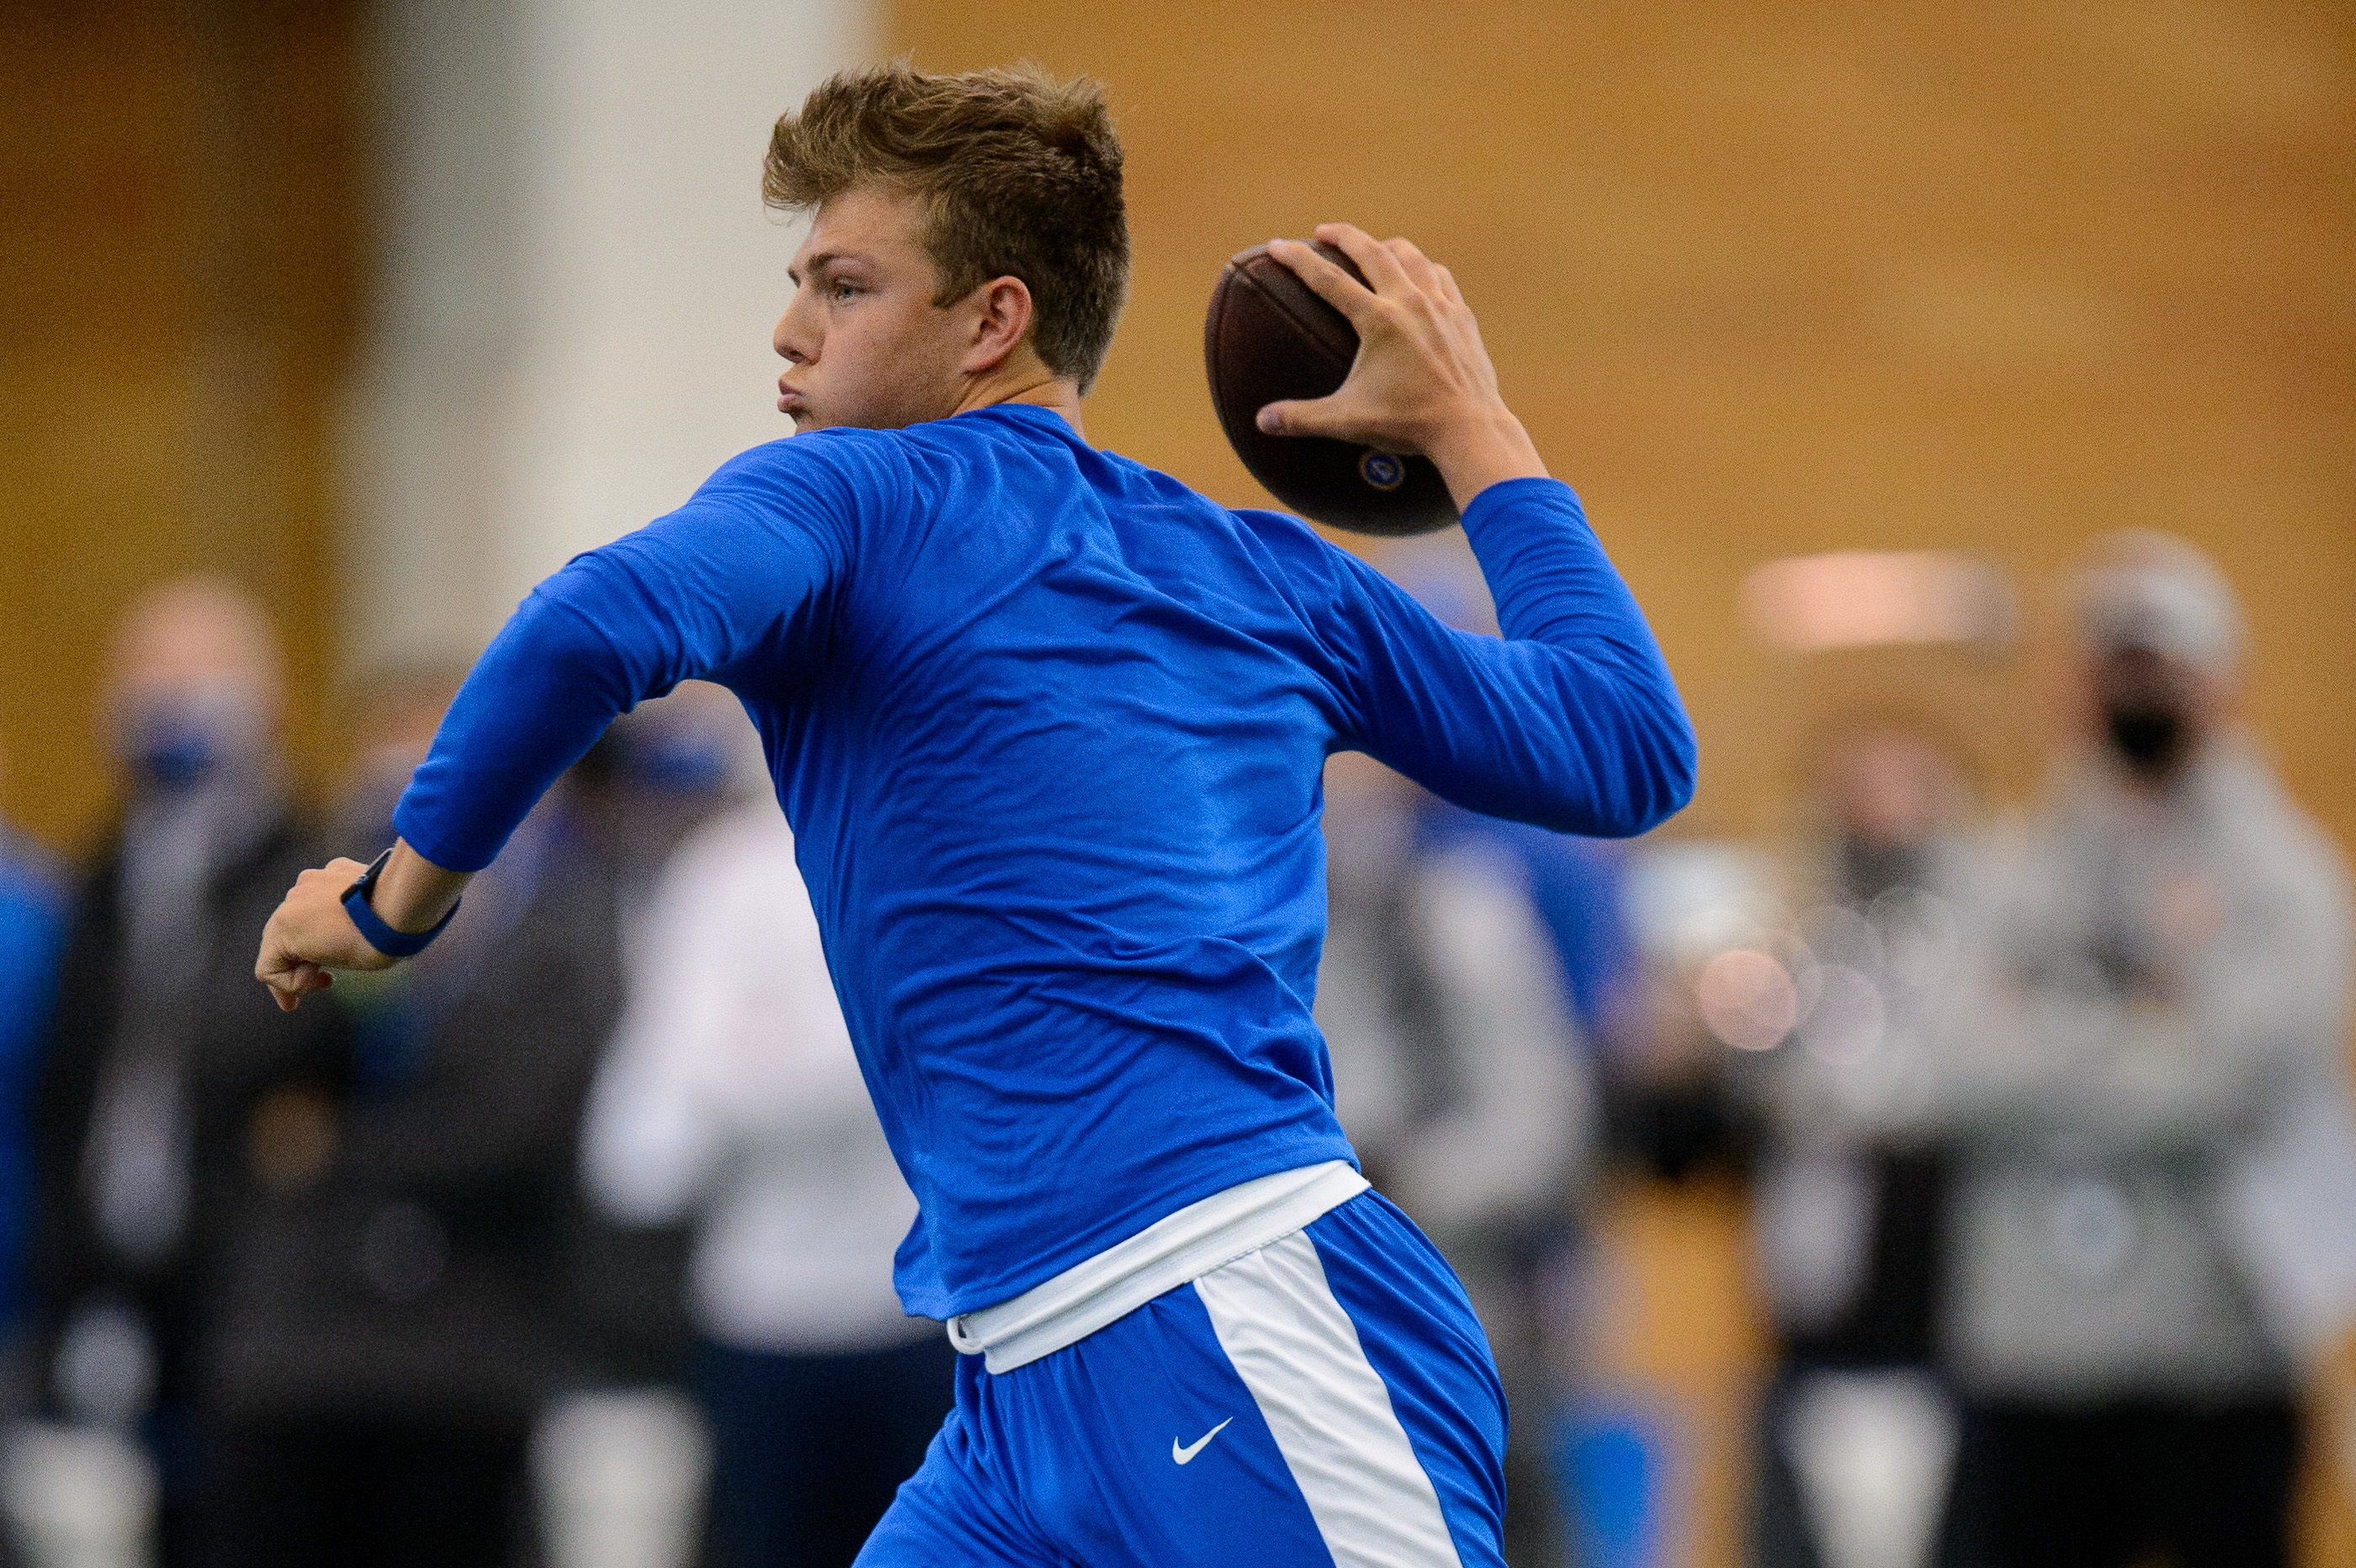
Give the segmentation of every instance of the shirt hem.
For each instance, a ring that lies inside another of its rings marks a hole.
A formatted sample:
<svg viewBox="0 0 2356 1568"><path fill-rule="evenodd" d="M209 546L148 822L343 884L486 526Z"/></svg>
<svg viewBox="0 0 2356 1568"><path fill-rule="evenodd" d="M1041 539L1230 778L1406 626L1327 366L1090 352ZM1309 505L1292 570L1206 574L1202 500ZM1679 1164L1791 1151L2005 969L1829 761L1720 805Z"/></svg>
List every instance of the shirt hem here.
<svg viewBox="0 0 2356 1568"><path fill-rule="evenodd" d="M1329 1211L1370 1189L1367 1180L1348 1161L1336 1159L1252 1179L1192 1203L1031 1289L987 1308L949 1317L945 1326L951 1343L961 1354L980 1354L992 1375L1006 1372L1065 1349L1162 1296L1304 1228Z"/></svg>

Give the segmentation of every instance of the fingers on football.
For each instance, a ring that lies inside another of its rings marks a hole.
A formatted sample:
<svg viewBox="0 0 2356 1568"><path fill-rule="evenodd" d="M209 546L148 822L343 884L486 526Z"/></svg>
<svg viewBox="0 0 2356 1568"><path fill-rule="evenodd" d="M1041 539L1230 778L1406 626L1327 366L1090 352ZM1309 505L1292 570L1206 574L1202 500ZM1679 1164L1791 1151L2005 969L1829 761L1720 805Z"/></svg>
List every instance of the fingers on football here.
<svg viewBox="0 0 2356 1568"><path fill-rule="evenodd" d="M1397 262L1402 273L1420 293L1437 297L1441 293L1436 277L1440 270L1411 240L1399 237L1387 241L1385 248Z"/></svg>
<svg viewBox="0 0 2356 1568"><path fill-rule="evenodd" d="M1339 266L1319 254L1313 247L1289 239L1270 241L1269 253L1291 270L1303 283L1355 325L1362 326L1369 311L1376 308L1376 295Z"/></svg>
<svg viewBox="0 0 2356 1568"><path fill-rule="evenodd" d="M1336 222L1318 225L1315 237L1343 251L1358 265L1376 296L1394 296L1411 284L1392 250L1353 224Z"/></svg>
<svg viewBox="0 0 2356 1568"><path fill-rule="evenodd" d="M1256 416L1257 426L1265 433L1277 435L1305 436L1325 433L1328 408L1334 399L1329 397L1316 400L1297 400L1276 402L1264 406Z"/></svg>

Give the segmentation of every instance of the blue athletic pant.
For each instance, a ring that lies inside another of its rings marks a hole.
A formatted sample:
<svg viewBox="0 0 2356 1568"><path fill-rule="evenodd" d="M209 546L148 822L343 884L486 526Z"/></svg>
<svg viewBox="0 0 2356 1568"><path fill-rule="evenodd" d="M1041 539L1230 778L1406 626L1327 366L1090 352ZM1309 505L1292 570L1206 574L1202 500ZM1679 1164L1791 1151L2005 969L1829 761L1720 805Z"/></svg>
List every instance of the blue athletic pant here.
<svg viewBox="0 0 2356 1568"><path fill-rule="evenodd" d="M1498 1568L1506 1413L1487 1341L1458 1281L1440 1254L1393 1204L1369 1190L1294 1234L1163 1296L1071 1346L999 1375L987 1372L980 1357L959 1357L954 1411L858 1558L860 1568L1228 1568L1333 1564L1337 1568Z"/></svg>

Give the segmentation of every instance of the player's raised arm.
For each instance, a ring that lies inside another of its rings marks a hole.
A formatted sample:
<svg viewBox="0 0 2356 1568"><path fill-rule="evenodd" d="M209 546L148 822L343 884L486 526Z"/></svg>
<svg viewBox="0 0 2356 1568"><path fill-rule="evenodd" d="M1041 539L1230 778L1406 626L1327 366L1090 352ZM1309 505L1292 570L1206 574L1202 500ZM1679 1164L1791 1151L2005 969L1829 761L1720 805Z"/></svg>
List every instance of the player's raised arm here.
<svg viewBox="0 0 2356 1568"><path fill-rule="evenodd" d="M1445 797L1477 810L1598 837L1639 833L1682 807L1692 793L1695 762L1691 728L1652 631L1567 486L1553 482L1522 426L1505 403L1475 321L1451 275L1402 239L1380 244L1352 225L1325 224L1316 233L1360 265L1368 284L1298 242L1278 241L1271 252L1350 319L1361 337L1358 355L1342 388L1324 399L1269 404L1259 421L1271 433L1325 436L1430 456L1446 479L1496 602L1504 644L1448 632L1373 571L1352 561L1345 618L1355 623L1360 741L1367 750Z"/></svg>

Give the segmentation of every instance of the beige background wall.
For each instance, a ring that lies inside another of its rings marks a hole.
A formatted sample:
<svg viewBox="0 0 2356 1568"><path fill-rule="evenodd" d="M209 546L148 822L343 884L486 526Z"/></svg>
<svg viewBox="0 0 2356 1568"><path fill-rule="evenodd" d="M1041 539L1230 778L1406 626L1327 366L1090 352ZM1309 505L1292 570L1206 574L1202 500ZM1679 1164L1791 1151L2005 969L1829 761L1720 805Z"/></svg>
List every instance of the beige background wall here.
<svg viewBox="0 0 2356 1568"><path fill-rule="evenodd" d="M1511 391L1559 471L1575 481L1657 623L1703 731L1703 794L1685 830L1750 832L1779 823L1800 738L1825 710L1923 689L1965 730L2004 794L2029 788L2051 696L2032 657L1996 667L1939 657L1768 660L1747 645L1734 613L1740 572L1777 553L1861 546L1958 545L1987 551L2038 593L2092 532L2128 522L2173 528L2213 549L2251 601L2254 712L2299 798L2356 844L2356 647L2343 633L2356 599L2356 26L2346 7L2147 0L2045 6L1456 4L1010 0L989 8L897 0L883 36L935 68L1030 57L1108 81L1129 148L1139 265L1135 298L1090 417L1092 435L1239 503L1255 497L1212 423L1198 369L1200 305L1226 254L1332 214L1414 236L1457 268L1481 309ZM277 611L296 654L298 745L314 776L332 763L323 708L342 645L333 414L366 300L356 6L185 0L27 0L0 23L0 156L19 196L0 215L0 809L60 843L84 837L106 811L105 775L87 723L103 622L139 584L199 561L245 576Z"/></svg>
<svg viewBox="0 0 2356 1568"><path fill-rule="evenodd" d="M1559 474L1573 480L1657 625L1701 730L1703 785L1687 829L1751 833L1780 822L1793 756L1817 717L1846 703L1931 700L1965 730L2004 794L2029 788L2051 692L2033 656L1997 668L1939 656L1762 659L1737 624L1737 582L1751 565L1784 552L1944 545L1988 552L2039 594L2093 533L2131 523L2175 529L2213 551L2250 601L2254 712L2297 795L2350 846L2356 837L2356 14L2273 0L2093 0L2072 5L1579 4L1093 0L897 0L887 38L932 69L1032 59L1107 81L1127 146L1138 267L1133 302L1089 416L1089 435L1239 504L1257 493L1219 440L1199 372L1200 308L1226 254L1331 216L1410 236L1453 266L1481 315L1511 396Z"/></svg>
<svg viewBox="0 0 2356 1568"><path fill-rule="evenodd" d="M65 848L82 844L107 816L112 785L92 724L107 624L130 596L160 579L200 567L232 573L261 597L287 637L294 683L293 738L300 765L315 779L332 768L325 692L335 663L338 596L333 411L359 306L363 225L351 0L12 0L0 16L0 815Z"/></svg>

